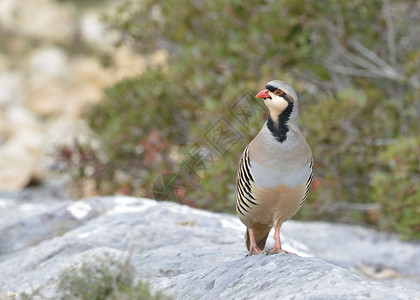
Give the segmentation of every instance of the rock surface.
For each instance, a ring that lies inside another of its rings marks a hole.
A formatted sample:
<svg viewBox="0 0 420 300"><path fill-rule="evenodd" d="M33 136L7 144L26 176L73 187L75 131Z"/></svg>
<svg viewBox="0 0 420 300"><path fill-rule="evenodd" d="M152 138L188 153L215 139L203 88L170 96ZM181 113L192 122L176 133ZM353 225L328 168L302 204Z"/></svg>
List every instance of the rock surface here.
<svg viewBox="0 0 420 300"><path fill-rule="evenodd" d="M151 200L118 196L92 198L76 202L58 201L47 196L42 202L10 194L0 194L0 299L19 295L23 292L30 294L37 289L42 296L38 299L59 299L57 288L58 277L61 272L90 259L101 257L107 253L123 257L129 255L136 270L137 277L149 280L153 289L174 295L180 299L420 299L420 245L415 243L404 243L391 236L360 227L314 222L287 222L282 230L284 248L300 255L282 254L247 257L243 239L244 227L235 216L211 213L172 203L164 203ZM382 282L369 281L354 273L356 272Z"/></svg>

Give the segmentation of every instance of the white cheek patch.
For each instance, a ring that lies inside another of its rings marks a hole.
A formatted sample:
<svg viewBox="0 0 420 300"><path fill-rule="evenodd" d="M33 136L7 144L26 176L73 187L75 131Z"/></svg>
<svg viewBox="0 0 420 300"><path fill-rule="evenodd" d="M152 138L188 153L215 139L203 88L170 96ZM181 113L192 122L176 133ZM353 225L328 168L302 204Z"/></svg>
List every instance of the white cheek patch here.
<svg viewBox="0 0 420 300"><path fill-rule="evenodd" d="M288 106L289 105L287 101L280 97L276 96L271 100L265 100L264 102L271 112L277 115L280 115Z"/></svg>

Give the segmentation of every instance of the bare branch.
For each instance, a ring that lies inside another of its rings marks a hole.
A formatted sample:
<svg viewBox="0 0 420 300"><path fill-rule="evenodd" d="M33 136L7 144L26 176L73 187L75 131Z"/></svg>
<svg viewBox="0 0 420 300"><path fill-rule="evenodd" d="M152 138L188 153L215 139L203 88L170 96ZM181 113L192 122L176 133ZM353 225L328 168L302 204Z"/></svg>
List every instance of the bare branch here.
<svg viewBox="0 0 420 300"><path fill-rule="evenodd" d="M332 36L329 38L334 49L335 50L341 55L343 59L348 61L349 62L357 65L362 68L367 69L376 73L381 72L383 71L376 65L361 57L354 54L349 51Z"/></svg>
<svg viewBox="0 0 420 300"><path fill-rule="evenodd" d="M345 201L339 201L332 205L331 206L330 211L349 210L354 211L367 212L372 210L377 211L380 209L380 205L376 203L352 203Z"/></svg>
<svg viewBox="0 0 420 300"><path fill-rule="evenodd" d="M368 58L374 63L381 67L384 77L395 80L401 79L404 77L387 63L383 60L375 53L369 49L367 48L359 42L351 38L348 42L350 46L352 46L354 49L367 58Z"/></svg>
<svg viewBox="0 0 420 300"><path fill-rule="evenodd" d="M392 19L392 15L390 11L390 7L389 0L382 0L383 12L383 16L385 20L387 29L386 36L388 48L389 53L388 54L391 65L395 68L397 64L396 57L397 52L396 50L395 37L395 33L394 24Z"/></svg>
<svg viewBox="0 0 420 300"><path fill-rule="evenodd" d="M364 77L379 78L384 77L374 72L370 72L369 70L365 69L359 69L351 67L336 64L336 63L326 60L323 61L325 67L330 70L340 74L354 76Z"/></svg>
<svg viewBox="0 0 420 300"><path fill-rule="evenodd" d="M335 32L337 28L330 20L324 19L323 21L327 30L328 37L332 46L332 50L336 52L340 57L343 60L356 65L362 69L343 66L328 67L331 70L346 75L370 77L375 77L379 78L383 77L395 79L395 70L383 61L378 64L377 60L379 57L374 53L356 41L352 41L359 44L352 47L359 51L359 53L364 54L364 58L351 52L336 39ZM361 75L354 75L362 72L371 74L367 74Z"/></svg>
<svg viewBox="0 0 420 300"><path fill-rule="evenodd" d="M390 9L389 0L383 0L383 15L386 20L387 28L386 36L388 48L388 59L390 63L387 62L374 52L366 47L358 41L354 39L348 39L344 44L336 37L340 35L339 28L330 20L324 17L323 21L331 47L332 57L323 61L325 67L333 72L349 76L356 76L376 78L386 78L392 80L400 80L404 79L404 75L397 69L398 65L396 59L395 31L391 16Z"/></svg>

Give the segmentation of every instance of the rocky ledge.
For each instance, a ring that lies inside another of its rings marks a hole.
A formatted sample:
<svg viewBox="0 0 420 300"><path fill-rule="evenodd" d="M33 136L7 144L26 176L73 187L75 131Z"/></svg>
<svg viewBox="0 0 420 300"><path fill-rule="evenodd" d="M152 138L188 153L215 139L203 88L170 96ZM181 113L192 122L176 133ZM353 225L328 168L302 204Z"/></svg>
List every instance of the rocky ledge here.
<svg viewBox="0 0 420 300"><path fill-rule="evenodd" d="M282 229L283 247L299 255L288 254L262 255L247 257L244 245L244 227L235 216L208 212L173 203L162 203L153 200L117 196L86 199L77 202L45 200L41 202L4 197L0 199L0 299L19 299L22 292L31 295L36 289L43 299L60 299L57 283L63 271L83 262L111 254L117 257L130 257L138 279L147 279L154 290L174 295L179 299L420 299L420 245L416 243L405 243L392 236L361 227L317 222L287 222Z"/></svg>

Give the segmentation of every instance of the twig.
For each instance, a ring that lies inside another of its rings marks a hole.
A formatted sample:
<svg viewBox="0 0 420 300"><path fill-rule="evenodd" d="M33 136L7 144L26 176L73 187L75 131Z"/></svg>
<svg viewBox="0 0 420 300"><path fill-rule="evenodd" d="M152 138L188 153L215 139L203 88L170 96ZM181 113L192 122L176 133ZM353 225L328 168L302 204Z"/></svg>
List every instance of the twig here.
<svg viewBox="0 0 420 300"><path fill-rule="evenodd" d="M325 66L326 67L330 70L340 74L354 76L362 77L379 78L384 77L380 75L382 74L377 74L376 72L372 72L368 70L364 69L360 69L346 66L336 64L336 63L326 60L323 61L323 62Z"/></svg>
<svg viewBox="0 0 420 300"><path fill-rule="evenodd" d="M380 70L377 65L376 65L361 57L354 54L349 51L339 42L335 36L337 29L337 27L330 21L326 19L323 19L324 23L327 29L327 31L328 37L332 45L334 50L339 54L341 55L341 57L350 62L359 65L359 66L364 68L369 67L369 69L374 70L376 74ZM345 29L341 29L339 30L343 30Z"/></svg>
<svg viewBox="0 0 420 300"><path fill-rule="evenodd" d="M390 78L388 79L398 80L403 78L403 76L371 50L367 48L359 42L351 38L348 42L350 46L351 46L362 55L369 59L370 59L370 61L381 67L383 74L382 78L383 77Z"/></svg>
<svg viewBox="0 0 420 300"><path fill-rule="evenodd" d="M329 211L334 211L347 210L364 212L373 211L371 210L377 211L380 209L380 205L376 203L369 203L365 204L361 203L352 203L344 201L339 201L341 202L334 203L330 206Z"/></svg>
<svg viewBox="0 0 420 300"><path fill-rule="evenodd" d="M391 19L387 21L387 41L389 49L391 62L392 66L378 56L376 53L366 47L355 39L348 39L347 44L355 50L359 55L353 53L346 48L335 36L337 33L338 29L336 25L324 17L323 22L327 31L328 37L332 46L332 50L338 54L338 59L343 60L354 65L358 66L357 68L343 65L338 65L330 59L324 60L325 67L334 72L350 76L354 76L378 78L387 78L393 80L399 80L405 77L393 67L396 66L395 30ZM389 15L389 7L387 7L388 11L387 12ZM386 2L390 0L382 0Z"/></svg>
<svg viewBox="0 0 420 300"><path fill-rule="evenodd" d="M390 11L390 7L389 0L382 0L383 10L383 16L385 20L386 24L386 36L389 53L388 52L389 60L394 68L397 66L396 55L397 54L395 42L395 33L394 24L392 19L392 15Z"/></svg>

